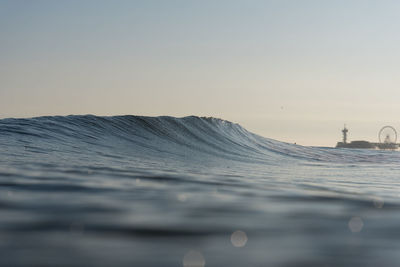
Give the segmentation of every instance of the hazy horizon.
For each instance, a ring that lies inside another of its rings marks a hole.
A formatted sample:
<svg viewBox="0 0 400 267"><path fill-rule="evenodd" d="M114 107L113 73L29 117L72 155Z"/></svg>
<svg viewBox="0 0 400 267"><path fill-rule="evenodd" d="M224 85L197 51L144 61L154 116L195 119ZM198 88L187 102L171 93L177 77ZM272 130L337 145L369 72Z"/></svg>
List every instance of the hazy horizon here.
<svg viewBox="0 0 400 267"><path fill-rule="evenodd" d="M350 140L365 140L376 142L379 129L385 125L391 125L400 130L398 101L400 93L396 86L400 82L397 72L400 62L400 39L396 30L399 23L400 2L394 1L209 1L194 2L180 1L112 1L0 1L0 31L1 35L0 54L0 118L71 114L169 116L212 116L238 123L247 129L262 136L301 145L334 146L341 138L343 124L348 124Z"/></svg>

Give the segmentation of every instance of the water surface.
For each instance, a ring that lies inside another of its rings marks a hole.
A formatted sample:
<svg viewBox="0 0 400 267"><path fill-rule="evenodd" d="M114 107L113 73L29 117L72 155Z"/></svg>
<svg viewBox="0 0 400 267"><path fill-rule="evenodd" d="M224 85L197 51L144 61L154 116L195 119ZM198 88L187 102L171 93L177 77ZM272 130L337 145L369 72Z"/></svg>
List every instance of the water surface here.
<svg viewBox="0 0 400 267"><path fill-rule="evenodd" d="M305 147L264 138L249 132L237 124L213 118L187 117L183 118L127 116L101 117L88 115L82 116L48 117L0 120L0 266L378 266L396 266L400 259L400 182L400 154L395 151L385 151Z"/></svg>

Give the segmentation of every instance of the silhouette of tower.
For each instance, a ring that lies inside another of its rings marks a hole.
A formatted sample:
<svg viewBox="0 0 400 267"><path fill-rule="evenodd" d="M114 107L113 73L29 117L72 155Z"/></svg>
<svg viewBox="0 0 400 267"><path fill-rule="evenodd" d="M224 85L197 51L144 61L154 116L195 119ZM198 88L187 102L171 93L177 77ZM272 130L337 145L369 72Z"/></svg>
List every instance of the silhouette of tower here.
<svg viewBox="0 0 400 267"><path fill-rule="evenodd" d="M348 128L347 130L346 125L344 125L344 127L342 131L343 135L343 144L346 144L347 142L347 138Z"/></svg>

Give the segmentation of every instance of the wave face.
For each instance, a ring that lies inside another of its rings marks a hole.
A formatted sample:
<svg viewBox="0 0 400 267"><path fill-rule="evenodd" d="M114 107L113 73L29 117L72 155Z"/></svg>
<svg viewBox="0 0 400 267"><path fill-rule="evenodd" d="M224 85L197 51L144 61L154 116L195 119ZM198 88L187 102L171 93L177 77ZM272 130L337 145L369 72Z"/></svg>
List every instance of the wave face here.
<svg viewBox="0 0 400 267"><path fill-rule="evenodd" d="M0 250L4 266L111 266L228 266L257 266L262 265L285 266L314 266L326 264L334 266L375 266L379 264L392 265L400 260L395 252L398 247L397 226L400 187L398 181L400 154L395 151L385 151L307 147L280 142L253 134L237 124L220 119L190 116L185 118L130 116L101 117L86 115L82 116L61 116L0 120L0 236Z"/></svg>

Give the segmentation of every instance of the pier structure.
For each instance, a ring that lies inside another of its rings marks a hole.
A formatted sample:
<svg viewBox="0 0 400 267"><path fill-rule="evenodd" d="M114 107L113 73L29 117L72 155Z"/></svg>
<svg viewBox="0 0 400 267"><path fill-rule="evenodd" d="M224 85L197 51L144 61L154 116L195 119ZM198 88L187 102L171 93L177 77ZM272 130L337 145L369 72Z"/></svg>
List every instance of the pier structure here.
<svg viewBox="0 0 400 267"><path fill-rule="evenodd" d="M400 144L396 143L397 139L397 132L394 127L390 126L385 126L380 129L378 136L380 142L371 142L363 140L359 140L348 142L347 140L348 134L348 130L345 124L342 130L342 142L337 142L336 148L346 148L369 149L376 149L395 150L399 148Z"/></svg>

